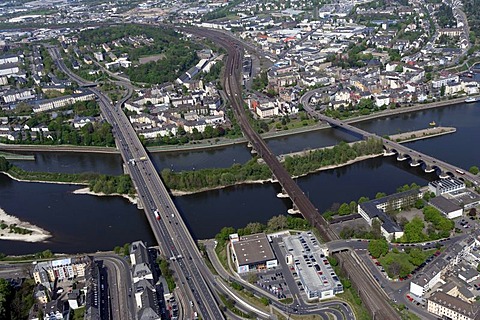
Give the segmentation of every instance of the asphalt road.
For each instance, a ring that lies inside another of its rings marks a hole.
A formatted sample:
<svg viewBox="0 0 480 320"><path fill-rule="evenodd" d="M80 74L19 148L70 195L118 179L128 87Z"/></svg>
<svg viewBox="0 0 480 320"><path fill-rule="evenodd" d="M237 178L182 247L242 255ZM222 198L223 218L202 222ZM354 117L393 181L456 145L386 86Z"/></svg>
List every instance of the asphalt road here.
<svg viewBox="0 0 480 320"><path fill-rule="evenodd" d="M191 310L186 310L186 314L193 313L194 308L204 319L223 319L224 317L212 292L213 277L206 266L195 243L149 157L126 116L120 108L123 103L128 99L132 92L131 86L126 83L127 95L115 105L100 91L94 87L90 89L97 97L103 115L113 127L113 132L123 159L131 176L141 201L144 206L146 215L164 257L171 260L170 264L178 280L179 287L183 295L193 302L194 306ZM49 52L59 68L82 86L87 86L91 85L70 71L65 65L56 48L49 48Z"/></svg>
<svg viewBox="0 0 480 320"><path fill-rule="evenodd" d="M133 290L132 285L133 283L129 264L123 259L114 255L96 255L95 260L101 260L107 272L108 294L110 305L112 320L117 319L136 319L136 307L132 295Z"/></svg>
<svg viewBox="0 0 480 320"><path fill-rule="evenodd" d="M412 149L399 143L395 142L358 128L351 125L344 121L332 118L325 115L319 111L316 111L313 106L310 105L309 102L314 93L308 93L301 98L305 110L312 116L322 121L329 123L331 126L340 128L351 133L354 133L363 137L364 138L373 138L380 139L388 150L395 150L400 155L407 155L418 162L422 162L434 169L437 168L444 172L449 172L459 178L467 179L471 181L476 185L480 185L480 177L472 174L466 170L456 166L452 165L434 157L428 155Z"/></svg>
<svg viewBox="0 0 480 320"><path fill-rule="evenodd" d="M244 49L242 45L233 38L221 33L212 30L196 29L188 31L194 34L209 38L227 50L228 55L226 64L224 85L225 91L230 100L235 117L242 129L242 131L254 149L269 167L275 177L289 196L292 201L305 218L319 231L324 240L330 241L338 239L337 235L328 227L328 224L313 205L304 193L298 186L268 147L261 137L253 130L245 113L243 106L243 100L241 96L242 91L239 83L242 58ZM356 270L345 269L349 276L364 293L362 300L375 316L385 319L398 318L396 311L389 304L387 299L366 268L357 266L361 263L354 253L351 255L340 255L341 262L352 267Z"/></svg>

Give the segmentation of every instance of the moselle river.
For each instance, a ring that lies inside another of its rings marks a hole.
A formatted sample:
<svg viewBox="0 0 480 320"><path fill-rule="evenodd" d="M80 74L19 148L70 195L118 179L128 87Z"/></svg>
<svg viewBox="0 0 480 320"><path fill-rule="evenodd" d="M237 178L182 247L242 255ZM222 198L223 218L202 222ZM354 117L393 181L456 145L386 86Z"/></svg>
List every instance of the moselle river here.
<svg viewBox="0 0 480 320"><path fill-rule="evenodd" d="M40 152L30 152L22 154L35 154L35 161L13 161L11 162L25 170L34 171L42 171L72 173L77 172L97 172L105 174L122 174L122 161L120 155L116 154L72 153ZM160 171L166 167L174 171L189 170L197 170L205 168L229 167L236 163L244 163L252 158L251 150L246 143L215 148L190 151L162 152L150 153L156 167ZM268 140L268 144L276 154L293 152L333 145L341 141L353 141L357 139L348 134L331 128L309 132L302 134L282 137Z"/></svg>
<svg viewBox="0 0 480 320"><path fill-rule="evenodd" d="M87 252L110 249L116 245L139 239L152 243L153 237L143 213L124 199L115 197L99 197L71 194L75 186L15 182L2 175L0 179L0 207L9 213L40 226L53 233L53 239L49 243L35 244L0 240L0 252L16 254L38 251L48 248L57 252ZM175 198L180 211L195 237L200 239L212 237L224 226L241 227L252 221L266 222L272 216L285 213L291 205L290 200L275 198L280 188L279 184L265 184L243 185ZM356 200L361 196L373 197L378 192L393 193L398 186L414 182L424 185L429 181L436 179L436 175L423 173L420 168L411 168L407 162L397 162L394 157L381 157L360 162L346 167L317 173L296 180L320 211L326 211L332 204ZM475 138L480 136L480 103L473 103L447 107L418 112L411 115L402 115L356 124L361 127L383 135L428 127L429 122L434 121L440 125L457 127L456 133L408 144L414 148L466 168L472 165L479 165L480 151L475 146ZM69 154L66 162L63 154L41 153L42 159L37 152L37 159L31 169L47 171L51 168L61 168L67 172L84 171L94 171L106 173L121 173L120 156L91 154ZM177 154L171 153L158 153L153 155L158 168L171 166L175 170L192 167L224 166L226 161L241 159L238 154L245 153L244 160L249 159L249 151L243 144L219 149ZM329 141L341 140L347 134L327 129L268 141L270 146L278 153L302 150L309 147L317 147ZM55 159L56 164L49 163ZM76 167L77 161L82 164Z"/></svg>

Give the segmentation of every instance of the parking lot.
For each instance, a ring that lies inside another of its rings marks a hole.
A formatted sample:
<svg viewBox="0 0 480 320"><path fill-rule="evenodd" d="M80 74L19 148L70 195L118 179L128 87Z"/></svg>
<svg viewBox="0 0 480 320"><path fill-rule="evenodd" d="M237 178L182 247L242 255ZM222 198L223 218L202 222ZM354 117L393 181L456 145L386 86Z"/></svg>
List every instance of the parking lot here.
<svg viewBox="0 0 480 320"><path fill-rule="evenodd" d="M258 277L256 285L266 291L274 295L279 299L283 299L291 296L289 288L285 279L285 276L282 269L277 268L273 270L268 270L262 271L258 273Z"/></svg>

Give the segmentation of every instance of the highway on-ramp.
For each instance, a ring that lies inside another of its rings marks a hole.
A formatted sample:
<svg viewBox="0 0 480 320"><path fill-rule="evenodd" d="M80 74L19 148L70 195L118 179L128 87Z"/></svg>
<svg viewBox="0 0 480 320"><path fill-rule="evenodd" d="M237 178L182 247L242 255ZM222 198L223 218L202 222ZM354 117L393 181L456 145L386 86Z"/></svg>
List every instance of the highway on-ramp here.
<svg viewBox="0 0 480 320"><path fill-rule="evenodd" d="M193 308L189 311L193 313L193 309L201 315L205 319L225 319L212 292L213 276L207 268L193 239L147 153L126 116L120 108L125 99L115 105L99 90L95 88L89 89L96 95L103 115L113 127L113 132L120 152L134 183L139 198L144 207L147 218L164 257L171 260L171 265L182 293L186 299L192 301ZM57 48L49 48L49 51L59 68L82 86L90 86L91 83L86 82L68 69L63 62Z"/></svg>

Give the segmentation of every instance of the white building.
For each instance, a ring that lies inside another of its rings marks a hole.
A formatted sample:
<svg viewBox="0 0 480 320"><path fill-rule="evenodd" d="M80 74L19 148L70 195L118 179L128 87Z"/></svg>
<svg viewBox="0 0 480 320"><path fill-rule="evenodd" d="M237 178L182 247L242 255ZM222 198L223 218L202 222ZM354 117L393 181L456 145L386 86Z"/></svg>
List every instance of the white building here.
<svg viewBox="0 0 480 320"><path fill-rule="evenodd" d="M478 303L469 303L440 291L433 293L427 301L427 311L437 316L438 318L454 320L475 320L480 318L480 309Z"/></svg>
<svg viewBox="0 0 480 320"><path fill-rule="evenodd" d="M74 94L70 96L65 96L47 100L43 100L37 103L33 108L33 112L37 113L40 112L56 109L69 105L73 104L79 101L87 101L95 99L95 94L86 92L84 93Z"/></svg>
<svg viewBox="0 0 480 320"><path fill-rule="evenodd" d="M443 194L450 193L462 190L464 190L466 187L465 183L461 180L456 178L445 178L447 179L442 179L430 182L428 185L429 191L435 193L436 197Z"/></svg>
<svg viewBox="0 0 480 320"><path fill-rule="evenodd" d="M232 251L232 257L236 267L237 267L237 273L243 273L251 271L266 269L277 267L278 263L268 240L264 233L255 234L241 237L238 241L231 241Z"/></svg>
<svg viewBox="0 0 480 320"><path fill-rule="evenodd" d="M442 196L437 196L437 197L430 199L429 204L438 210L450 219L455 219L453 218L461 217L463 214L463 208L458 205L450 200Z"/></svg>

